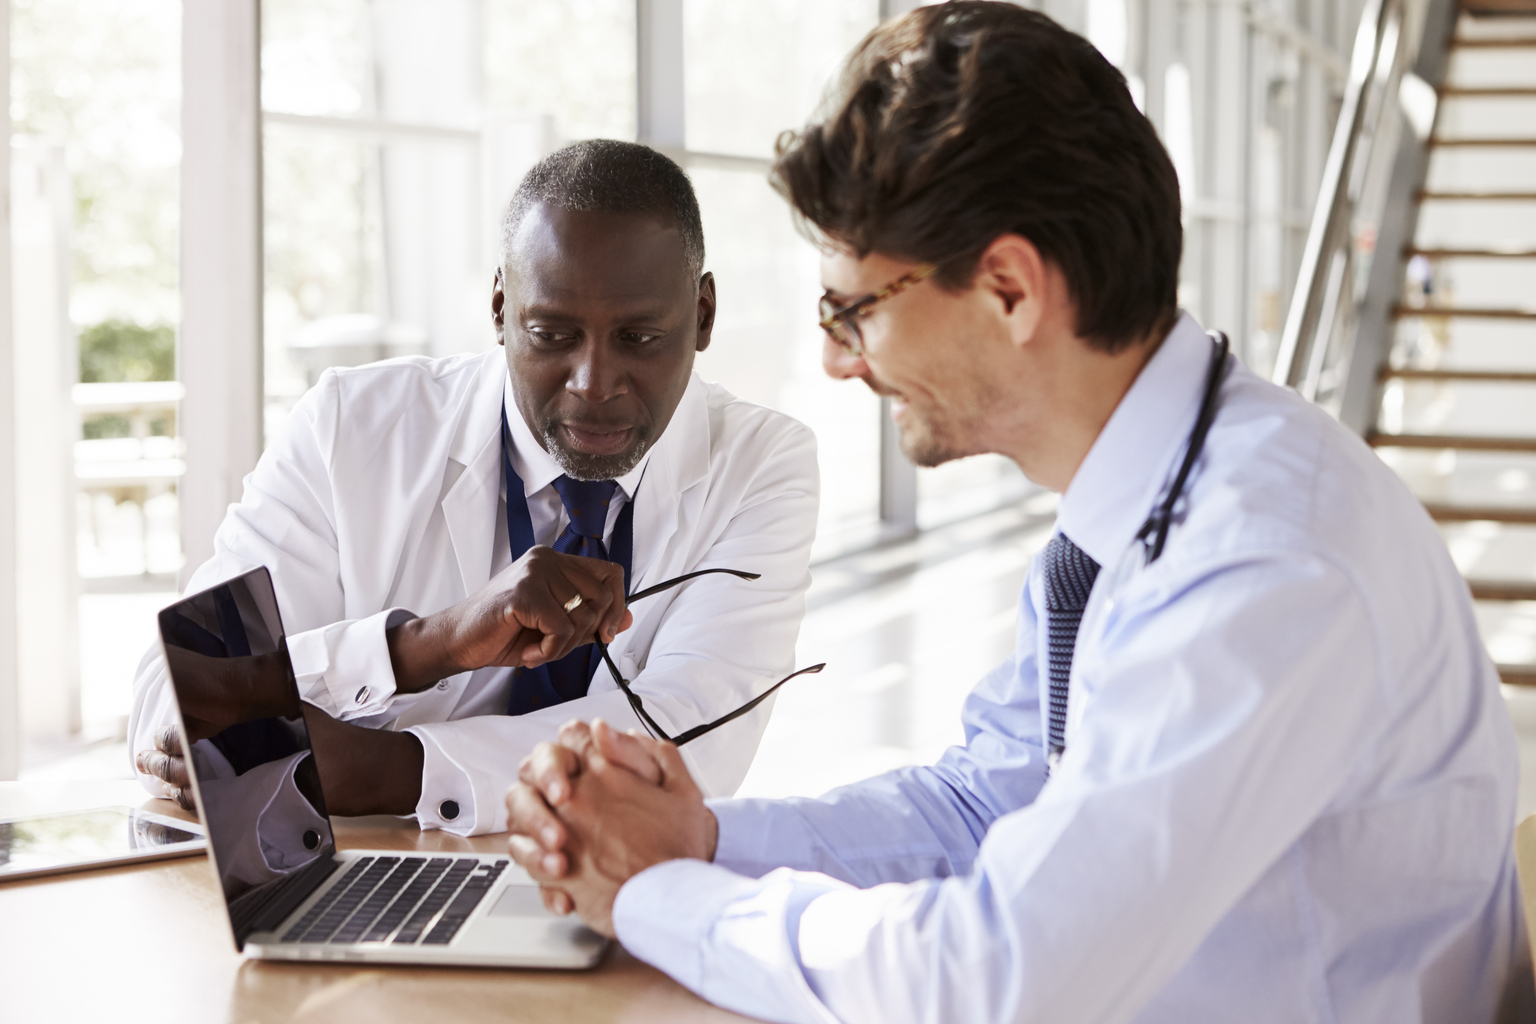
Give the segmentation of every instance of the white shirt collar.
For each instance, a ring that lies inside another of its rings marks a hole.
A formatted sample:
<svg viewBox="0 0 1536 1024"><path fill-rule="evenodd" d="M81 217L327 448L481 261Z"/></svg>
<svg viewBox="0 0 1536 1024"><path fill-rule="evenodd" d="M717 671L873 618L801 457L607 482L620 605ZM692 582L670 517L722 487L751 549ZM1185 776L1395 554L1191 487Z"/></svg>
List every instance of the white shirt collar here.
<svg viewBox="0 0 1536 1024"><path fill-rule="evenodd" d="M534 436L512 398L510 376L507 372L503 404L513 443L511 458L513 468L524 484L525 497L533 495L552 484L564 471ZM631 500L655 448L654 443L631 471L616 480L626 500Z"/></svg>
<svg viewBox="0 0 1536 1024"><path fill-rule="evenodd" d="M1057 527L1101 566L1116 565L1151 512L1155 500L1171 474L1175 458L1181 455L1197 415L1212 351L1210 338L1188 312L1183 314L1128 390L1094 443L1062 497L1057 513Z"/></svg>

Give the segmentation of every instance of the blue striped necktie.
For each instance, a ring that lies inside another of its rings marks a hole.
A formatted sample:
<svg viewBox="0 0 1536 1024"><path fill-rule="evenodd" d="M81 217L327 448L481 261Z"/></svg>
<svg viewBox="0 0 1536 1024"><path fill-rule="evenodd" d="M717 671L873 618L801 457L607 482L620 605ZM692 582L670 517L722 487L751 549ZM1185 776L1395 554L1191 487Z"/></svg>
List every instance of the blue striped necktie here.
<svg viewBox="0 0 1536 1024"><path fill-rule="evenodd" d="M1065 535L1058 532L1044 549L1042 574L1047 608L1049 699L1048 765L1053 766L1063 752L1071 667L1081 619L1100 566Z"/></svg>

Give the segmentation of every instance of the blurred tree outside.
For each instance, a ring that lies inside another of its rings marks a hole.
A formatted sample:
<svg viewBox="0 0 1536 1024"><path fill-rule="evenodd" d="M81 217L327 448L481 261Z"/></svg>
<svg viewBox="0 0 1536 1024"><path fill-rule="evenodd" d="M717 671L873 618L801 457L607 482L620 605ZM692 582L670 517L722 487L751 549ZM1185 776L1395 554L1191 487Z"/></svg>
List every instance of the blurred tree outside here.
<svg viewBox="0 0 1536 1024"><path fill-rule="evenodd" d="M175 379L175 336L172 327L164 324L148 327L113 319L86 328L79 334L80 382L88 383L163 381Z"/></svg>
<svg viewBox="0 0 1536 1024"><path fill-rule="evenodd" d="M79 335L79 380L83 383L107 383L175 380L175 334L173 328L164 324L147 327L125 321L113 319L87 327ZM119 414L107 414L88 418L82 424L82 438L88 440L131 436L130 423L127 417ZM162 418L151 422L151 434L169 434L171 426L168 419Z"/></svg>
<svg viewBox="0 0 1536 1024"><path fill-rule="evenodd" d="M88 4L38 0L11 0L11 115L13 132L62 145L75 199L71 238L69 318L79 326L80 382L135 382L175 379L174 324L180 316L177 283L178 168L180 157L180 4L174 0L93 0ZM81 435L85 440L129 436L126 416L88 416ZM172 422L153 424L156 433L170 431Z"/></svg>

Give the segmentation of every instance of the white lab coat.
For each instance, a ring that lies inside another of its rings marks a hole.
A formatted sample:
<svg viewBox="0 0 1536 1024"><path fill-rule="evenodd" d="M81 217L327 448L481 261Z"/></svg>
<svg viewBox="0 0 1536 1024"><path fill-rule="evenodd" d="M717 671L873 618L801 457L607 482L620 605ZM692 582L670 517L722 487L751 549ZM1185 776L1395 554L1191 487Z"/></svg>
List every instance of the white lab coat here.
<svg viewBox="0 0 1536 1024"><path fill-rule="evenodd" d="M474 672L451 677L418 695L396 695L383 631L409 614L428 615L463 600L490 580L502 483L500 425L507 372L502 351L435 359L416 357L329 372L299 401L215 535L215 555L189 579L190 593L263 564L272 572L301 696L337 717L414 733L424 744L425 764L419 824L466 834L505 830L504 794L522 757L569 719L602 717L622 727L639 727L632 710L605 670L599 670L584 698L521 716L485 715L462 706ZM694 375L665 433L649 452L635 509L632 591L704 567L727 567L762 573L757 582L710 576L636 604L634 625L610 646L611 654L657 721L672 734L724 714L790 671L804 602L819 495L814 437L803 424L743 401ZM771 702L683 749L695 777L710 794L730 795L747 771L767 721ZM131 752L153 747L154 732L175 715L162 655L156 643L138 668L129 732ZM159 794L159 782L141 775L147 789Z"/></svg>

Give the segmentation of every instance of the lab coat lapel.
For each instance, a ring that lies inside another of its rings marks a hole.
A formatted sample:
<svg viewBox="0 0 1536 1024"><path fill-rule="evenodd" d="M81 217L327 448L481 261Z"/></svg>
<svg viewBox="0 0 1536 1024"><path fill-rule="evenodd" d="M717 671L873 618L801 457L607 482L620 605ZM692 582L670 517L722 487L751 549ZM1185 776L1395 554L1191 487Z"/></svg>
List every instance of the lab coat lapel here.
<svg viewBox="0 0 1536 1024"><path fill-rule="evenodd" d="M499 348L490 353L476 383L476 390L454 438L450 458L463 467L457 480L448 489L440 503L467 597L489 582L496 530L496 518L501 481L501 412L507 369Z"/></svg>
<svg viewBox="0 0 1536 1024"><path fill-rule="evenodd" d="M637 590L661 581L670 572L678 552L688 546L673 544L679 521L697 521L697 506L706 491L700 486L709 472L710 440L706 387L695 373L660 442L655 447L635 499L634 550L631 590Z"/></svg>

